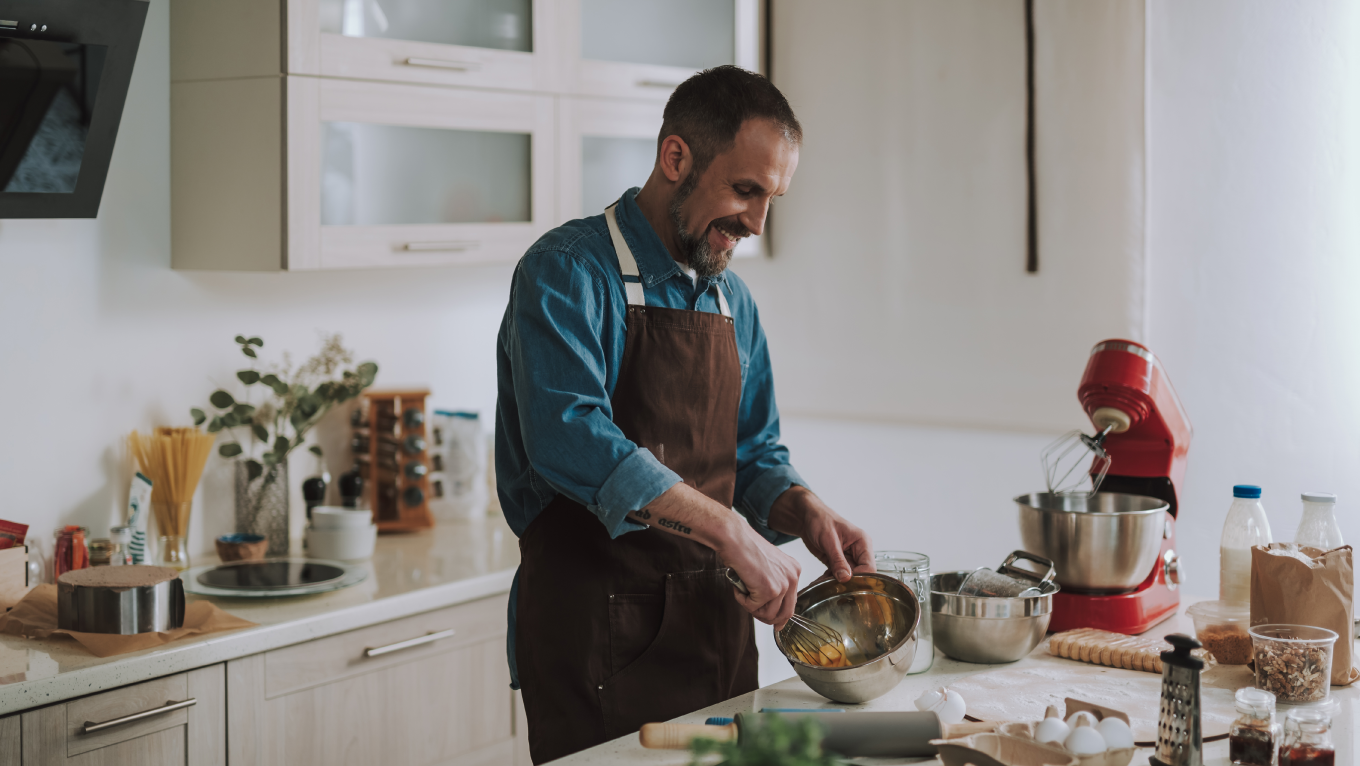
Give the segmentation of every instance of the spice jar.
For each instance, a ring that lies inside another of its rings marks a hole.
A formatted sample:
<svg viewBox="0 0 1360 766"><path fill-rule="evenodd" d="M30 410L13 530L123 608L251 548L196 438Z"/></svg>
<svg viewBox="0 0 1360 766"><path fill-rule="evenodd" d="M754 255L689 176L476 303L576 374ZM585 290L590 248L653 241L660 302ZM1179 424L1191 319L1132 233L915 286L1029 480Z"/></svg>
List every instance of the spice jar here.
<svg viewBox="0 0 1360 766"><path fill-rule="evenodd" d="M1235 699L1238 717L1231 726L1229 734L1229 757L1232 763L1238 766L1272 766L1281 734L1281 728L1275 721L1275 696L1269 692L1251 687L1236 690Z"/></svg>
<svg viewBox="0 0 1360 766"><path fill-rule="evenodd" d="M65 572L88 567L89 563L85 540L88 531L83 527L75 525L68 525L56 534L53 562L54 583Z"/></svg>
<svg viewBox="0 0 1360 766"><path fill-rule="evenodd" d="M1297 708L1289 710L1285 720L1282 745L1279 750L1279 766L1335 766L1335 748L1330 731L1331 723L1330 705L1321 707Z"/></svg>

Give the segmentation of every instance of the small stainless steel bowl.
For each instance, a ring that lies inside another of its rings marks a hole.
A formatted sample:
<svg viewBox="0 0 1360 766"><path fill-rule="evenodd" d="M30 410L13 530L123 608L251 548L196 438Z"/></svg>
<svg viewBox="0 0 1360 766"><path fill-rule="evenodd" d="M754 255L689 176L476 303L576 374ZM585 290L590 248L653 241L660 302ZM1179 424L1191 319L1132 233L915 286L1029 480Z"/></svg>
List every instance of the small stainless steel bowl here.
<svg viewBox="0 0 1360 766"><path fill-rule="evenodd" d="M1020 598L978 597L959 595L958 590L972 569L936 574L931 579L932 630L934 643L949 657L967 662L990 664L1014 662L1028 655L1044 638L1051 618L1053 594L1061 590L1056 583L1047 582L1040 585L1042 595Z"/></svg>
<svg viewBox="0 0 1360 766"><path fill-rule="evenodd" d="M1099 492L1093 495L1075 495L1036 493L1016 497L1023 549L1054 561L1057 581L1065 590L1097 594L1109 594L1131 591L1144 581L1153 570L1161 550L1161 542L1170 519L1168 504L1158 498L1120 493Z"/></svg>
<svg viewBox="0 0 1360 766"><path fill-rule="evenodd" d="M779 632L775 633L776 644L803 681L816 692L831 700L846 703L862 703L881 696L894 688L906 674L913 661L917 644L916 629L920 620L920 608L913 592L898 580L878 574L859 574L844 583L833 580L819 581L800 591L794 613L825 624L846 637L847 658L853 663L850 667L830 668L809 665L791 657Z"/></svg>

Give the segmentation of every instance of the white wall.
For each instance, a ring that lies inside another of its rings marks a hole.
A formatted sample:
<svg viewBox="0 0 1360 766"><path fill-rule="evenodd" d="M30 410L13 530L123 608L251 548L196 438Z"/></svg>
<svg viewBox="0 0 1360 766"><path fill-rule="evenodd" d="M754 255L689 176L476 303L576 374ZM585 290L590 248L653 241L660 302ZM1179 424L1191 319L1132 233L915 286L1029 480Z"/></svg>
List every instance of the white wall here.
<svg viewBox="0 0 1360 766"><path fill-rule="evenodd" d="M1040 274L1025 274L1024 73L1024 4L976 0L863 0L853 3L782 0L773 7L773 75L800 117L805 134L798 172L787 196L774 204L774 260L738 268L756 290L780 371L780 402L787 411L915 423L1055 431L1084 423L1074 392L1091 345L1109 336L1141 338L1143 321L1143 3L1099 3L1041 0L1036 12Z"/></svg>
<svg viewBox="0 0 1360 766"><path fill-rule="evenodd" d="M1329 491L1340 495L1339 515L1346 540L1360 543L1360 300L1360 34L1360 5L1344 0L1283 2L1279 0L1152 0L1149 17L1150 95L1150 341L1169 371L1194 425L1180 538L1193 592L1213 593L1217 583L1217 542L1234 483L1260 483L1276 540L1291 540L1301 512L1300 491Z"/></svg>

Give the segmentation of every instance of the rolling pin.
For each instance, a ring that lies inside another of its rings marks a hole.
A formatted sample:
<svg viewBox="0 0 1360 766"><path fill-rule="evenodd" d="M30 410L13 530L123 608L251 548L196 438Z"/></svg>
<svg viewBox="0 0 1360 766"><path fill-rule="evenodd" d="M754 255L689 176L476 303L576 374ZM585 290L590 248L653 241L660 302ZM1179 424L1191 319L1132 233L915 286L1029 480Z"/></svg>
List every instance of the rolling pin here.
<svg viewBox="0 0 1360 766"><path fill-rule="evenodd" d="M928 757L936 755L936 748L929 743L934 739L947 739L994 731L999 724L995 722L943 724L935 712L912 712L808 713L778 714L784 721L795 722L809 717L817 722L824 733L823 750L847 757ZM721 741L740 740L743 732L762 725L772 714L739 713L732 724L721 726L697 724L652 723L641 726L639 738L643 748L683 750L688 748L691 740L700 737Z"/></svg>

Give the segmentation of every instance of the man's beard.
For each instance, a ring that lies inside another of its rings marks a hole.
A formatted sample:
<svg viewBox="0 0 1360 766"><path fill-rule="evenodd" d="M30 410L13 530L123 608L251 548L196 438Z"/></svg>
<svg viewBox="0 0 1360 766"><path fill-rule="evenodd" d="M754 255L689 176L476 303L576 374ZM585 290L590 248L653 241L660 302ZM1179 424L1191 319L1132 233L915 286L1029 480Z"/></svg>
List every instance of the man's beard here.
<svg viewBox="0 0 1360 766"><path fill-rule="evenodd" d="M697 186L698 174L692 171L677 190L669 208L669 214L676 229L679 247L689 266L699 276L711 278L719 275L725 270L733 254L733 249L718 252L714 252L710 244L707 231L696 234L687 230L682 221L681 207ZM744 236L750 233L739 223L734 223L727 226L735 235Z"/></svg>

